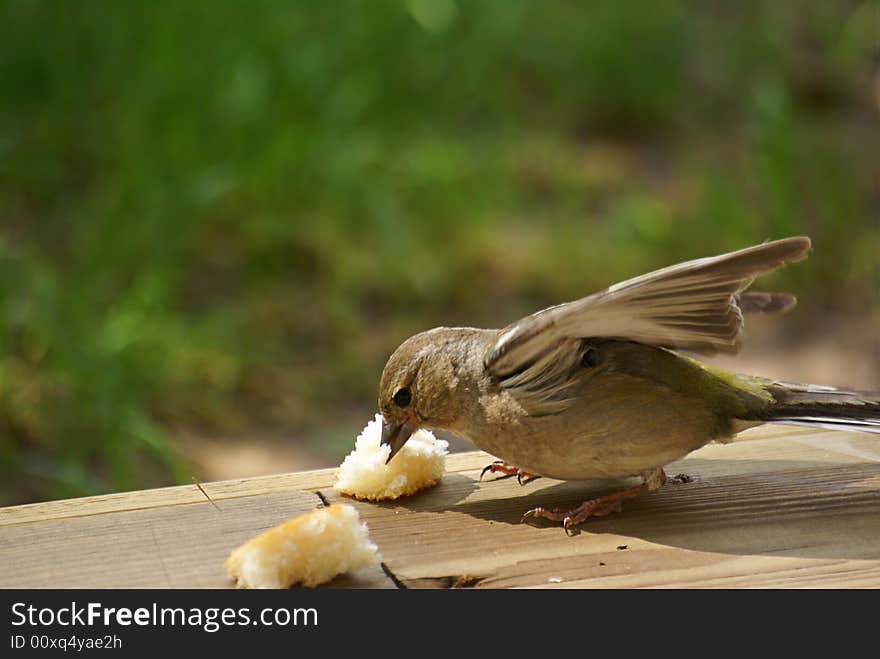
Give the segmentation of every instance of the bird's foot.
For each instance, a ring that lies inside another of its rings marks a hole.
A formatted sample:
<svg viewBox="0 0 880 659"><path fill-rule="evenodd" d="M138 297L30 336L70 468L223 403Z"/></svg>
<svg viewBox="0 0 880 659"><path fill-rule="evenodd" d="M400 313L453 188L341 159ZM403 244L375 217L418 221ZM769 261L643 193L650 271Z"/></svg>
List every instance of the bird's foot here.
<svg viewBox="0 0 880 659"><path fill-rule="evenodd" d="M507 464L500 460L494 462L483 469L480 475L480 481L487 472L494 473L499 473L503 474L498 480L512 476L516 476L518 484L523 485L541 477L522 470L515 466Z"/></svg>
<svg viewBox="0 0 880 659"><path fill-rule="evenodd" d="M621 501L605 501L604 497L586 501L574 509L568 510L556 508L551 510L543 507L536 507L525 512L521 520L522 522L531 517L540 517L562 523L567 533L573 527L592 517L598 517L621 511L622 507Z"/></svg>
<svg viewBox="0 0 880 659"><path fill-rule="evenodd" d="M674 484L685 484L690 483L694 481L694 477L684 473L681 473L674 476L668 478L668 482Z"/></svg>
<svg viewBox="0 0 880 659"><path fill-rule="evenodd" d="M661 468L644 474L644 482L640 485L622 490L600 497L585 501L575 508L568 510L537 507L529 510L522 516L521 523L528 518L543 518L562 523L567 533L573 527L592 517L599 517L623 510L621 501L658 490L666 482L666 476Z"/></svg>

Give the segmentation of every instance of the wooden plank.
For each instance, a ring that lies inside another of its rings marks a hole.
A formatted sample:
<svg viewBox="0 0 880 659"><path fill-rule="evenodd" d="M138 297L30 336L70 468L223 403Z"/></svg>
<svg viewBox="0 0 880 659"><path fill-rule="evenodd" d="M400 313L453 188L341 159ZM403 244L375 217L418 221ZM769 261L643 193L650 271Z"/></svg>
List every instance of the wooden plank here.
<svg viewBox="0 0 880 659"><path fill-rule="evenodd" d="M667 470L688 473L694 482L664 487L660 492L629 502L623 513L587 522L570 538L556 524L520 524L521 513L533 506L569 506L610 487L609 483L538 480L521 487L512 479L479 483L479 470L493 458L479 451L449 456L447 474L440 485L415 497L382 504L355 502L390 570L409 587L447 587L454 584L489 587L880 587L880 440L871 435L825 431L809 432L788 427L751 430L734 444L706 446ZM333 501L351 501L332 491L333 469L204 484L217 509L193 485L0 509L0 587L227 587L231 584L221 564L231 550L262 530L316 506L316 489ZM330 585L388 587L393 584L378 570L372 570L339 579Z"/></svg>
<svg viewBox="0 0 880 659"><path fill-rule="evenodd" d="M205 502L205 495L193 484L45 502L0 508L0 525L91 515L124 510L133 510ZM200 484L207 494L215 501L230 498L282 491L289 489L311 490L331 487L336 473L334 468L303 472L281 474ZM737 438L737 442L755 439L784 438L805 438L817 434L831 437L840 434L850 438L851 433L835 433L779 426L766 426L746 431ZM479 451L449 455L446 469L451 472L480 468L495 458Z"/></svg>
<svg viewBox="0 0 880 659"><path fill-rule="evenodd" d="M57 519L122 511L174 506L176 505L206 502L205 494L195 484L138 491L126 492L0 508L0 526L40 520L50 518ZM240 479L211 483L201 483L202 487L211 499L217 501L230 498L289 490L305 490L327 487L332 481L336 469L326 469L309 472L282 474L246 479Z"/></svg>
<svg viewBox="0 0 880 659"><path fill-rule="evenodd" d="M83 588L160 587L223 588L231 585L223 564L231 549L245 542L258 533L286 519L307 512L321 502L315 494L299 490L227 499L216 508L202 498L202 502L176 505L172 508L155 508L123 511L6 526L0 533L0 554L3 558L0 581L3 587L62 587ZM353 579L352 585L386 586L391 584L378 568Z"/></svg>

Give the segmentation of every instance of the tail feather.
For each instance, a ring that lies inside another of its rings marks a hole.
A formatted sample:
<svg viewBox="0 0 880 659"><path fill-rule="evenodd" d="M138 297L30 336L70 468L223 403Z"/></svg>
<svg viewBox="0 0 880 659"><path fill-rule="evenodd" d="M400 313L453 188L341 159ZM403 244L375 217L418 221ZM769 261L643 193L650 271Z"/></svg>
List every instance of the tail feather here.
<svg viewBox="0 0 880 659"><path fill-rule="evenodd" d="M775 382L764 387L773 396L774 402L762 411L760 419L769 422L801 425L833 429L850 430L880 434L880 393L848 390L825 386L782 382Z"/></svg>
<svg viewBox="0 0 880 659"><path fill-rule="evenodd" d="M789 419L772 419L771 422L776 423L793 425L814 427L833 430L846 430L880 434L880 421L876 420L845 420L834 418L808 417L801 417Z"/></svg>

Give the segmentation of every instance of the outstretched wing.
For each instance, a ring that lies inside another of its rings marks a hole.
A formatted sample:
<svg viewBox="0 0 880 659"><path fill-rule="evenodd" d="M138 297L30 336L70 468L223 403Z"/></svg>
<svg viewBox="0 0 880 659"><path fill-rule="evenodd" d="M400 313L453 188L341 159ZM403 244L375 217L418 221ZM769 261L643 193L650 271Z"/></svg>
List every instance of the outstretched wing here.
<svg viewBox="0 0 880 659"><path fill-rule="evenodd" d="M738 351L743 322L738 296L757 276L806 257L811 245L808 237L793 237L762 244L726 254L681 263L616 284L605 290L575 301L548 308L526 317L501 330L497 341L484 358L484 365L505 387L513 390L536 411L552 412L564 398L567 371L577 362L584 338L615 338L703 353ZM791 306L793 299L780 294L769 294L763 306L772 311L774 306ZM748 293L742 301L749 311L760 311L760 295Z"/></svg>

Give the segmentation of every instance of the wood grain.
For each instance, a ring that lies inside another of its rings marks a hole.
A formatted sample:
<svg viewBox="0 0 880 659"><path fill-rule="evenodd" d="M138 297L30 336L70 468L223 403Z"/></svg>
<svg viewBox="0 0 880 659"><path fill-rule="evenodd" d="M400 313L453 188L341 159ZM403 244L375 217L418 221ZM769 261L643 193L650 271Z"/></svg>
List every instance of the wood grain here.
<svg viewBox="0 0 880 659"><path fill-rule="evenodd" d="M520 524L521 513L534 506L570 506L621 483L538 480L520 487L514 479L478 482L479 472L493 457L477 452L451 455L443 482L425 493L390 503L376 504L351 501L333 491L334 469L201 484L217 505L212 505L195 485L51 502L0 509L0 587L195 587L224 588L232 585L221 564L231 550L263 530L319 505L318 489L330 500L352 502L360 511L391 572L407 587L549 588L716 587L880 587L880 439L864 434L771 427L748 431L735 444L707 446L668 468L670 474L686 472L694 481L664 486L659 492L628 502L621 514L586 522L571 538L556 524ZM395 587L379 568L341 577L328 585L340 587Z"/></svg>

